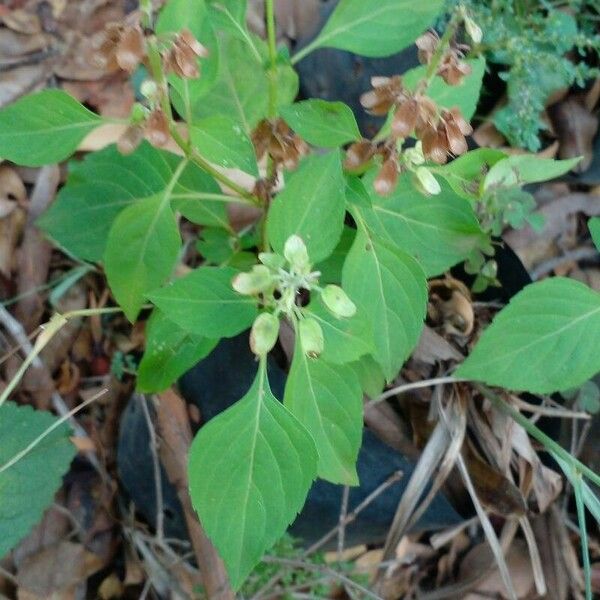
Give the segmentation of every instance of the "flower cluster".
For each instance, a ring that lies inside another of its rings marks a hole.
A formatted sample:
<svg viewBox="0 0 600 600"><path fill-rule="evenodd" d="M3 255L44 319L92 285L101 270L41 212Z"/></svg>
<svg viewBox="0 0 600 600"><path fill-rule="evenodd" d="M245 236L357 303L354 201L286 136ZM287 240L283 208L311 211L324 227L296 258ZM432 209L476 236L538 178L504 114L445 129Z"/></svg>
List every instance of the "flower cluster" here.
<svg viewBox="0 0 600 600"><path fill-rule="evenodd" d="M159 54L163 64L165 73L172 73L183 78L198 78L200 74L200 64L198 59L208 57L208 51L187 29L181 30L178 34L160 42L153 37L147 39L139 24L129 25L111 23L106 27L102 40L95 54L95 61L98 66L108 71L112 71L120 68L131 73L141 64L149 66L148 55L154 50ZM164 147L170 139L169 119L161 107L161 94L167 94L166 90L161 90L155 81L147 80L142 85L141 91L149 107L138 104L134 105L130 118L130 124L118 141L117 145L122 154L131 154L145 137L155 147Z"/></svg>
<svg viewBox="0 0 600 600"><path fill-rule="evenodd" d="M324 344L323 332L317 320L310 316L309 312L303 310L301 299L304 292L315 292L319 294L323 303L336 318L350 318L357 312L355 305L340 287L331 284L322 288L318 285L319 271L313 271L306 246L299 236L293 234L285 243L283 256L275 253L260 253L258 257L261 264L257 264L248 272L238 273L231 282L234 290L243 295L255 296L265 310L256 319L252 327L250 338L250 345L253 352L259 356L263 356L271 350L277 341L279 330L279 319L281 315L288 317L294 325L304 352L313 358L323 352Z"/></svg>
<svg viewBox="0 0 600 600"><path fill-rule="evenodd" d="M276 165L282 164L285 168L290 169L296 168L300 158L308 152L308 146L299 136L295 134L281 118L275 119L263 119L257 126L252 134L252 141L254 145L257 157L260 160L266 153L270 156Z"/></svg>

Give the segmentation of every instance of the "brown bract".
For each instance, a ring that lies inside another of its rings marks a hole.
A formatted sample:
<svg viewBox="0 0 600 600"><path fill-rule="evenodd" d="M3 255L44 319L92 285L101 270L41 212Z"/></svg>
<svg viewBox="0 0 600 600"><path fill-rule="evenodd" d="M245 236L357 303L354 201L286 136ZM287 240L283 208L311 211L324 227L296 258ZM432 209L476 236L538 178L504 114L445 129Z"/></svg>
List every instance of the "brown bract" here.
<svg viewBox="0 0 600 600"><path fill-rule="evenodd" d="M374 89L361 95L360 100L361 104L368 113L378 116L385 116L392 107L407 96L406 95L403 85L401 76L394 76L392 77L373 77L370 82Z"/></svg>
<svg viewBox="0 0 600 600"><path fill-rule="evenodd" d="M146 122L145 131L145 137L153 146L162 147L166 145L170 138L169 129L169 125L167 117L161 109L155 109L149 116Z"/></svg>
<svg viewBox="0 0 600 600"><path fill-rule="evenodd" d="M382 196L387 196L392 193L396 186L398 178L398 165L395 157L389 157L383 164L379 172L374 181L374 188L377 193Z"/></svg>
<svg viewBox="0 0 600 600"><path fill-rule="evenodd" d="M117 23L110 23L106 27L99 46L93 58L95 65L109 72L121 69L132 73L144 59L146 55L146 44L144 36L139 26L127 26Z"/></svg>
<svg viewBox="0 0 600 600"><path fill-rule="evenodd" d="M429 64L437 48L439 42L439 38L436 33L429 31L414 40L418 50L418 58L421 64Z"/></svg>
<svg viewBox="0 0 600 600"><path fill-rule="evenodd" d="M347 150L344 162L344 168L350 170L357 170L365 166L371 158L375 155L377 148L376 144L367 139L363 139L352 144Z"/></svg>
<svg viewBox="0 0 600 600"><path fill-rule="evenodd" d="M167 72L173 73L183 78L198 78L200 75L200 66L197 58L206 58L209 54L208 49L198 42L189 30L184 29L176 37L173 44L165 56L165 68Z"/></svg>
<svg viewBox="0 0 600 600"><path fill-rule="evenodd" d="M296 135L282 119L273 119L275 120L264 119L257 126L252 134L252 141L254 145L257 157L260 160L266 153L270 156L276 164L282 164L288 169L295 169L300 158L308 152L308 145L297 135Z"/></svg>

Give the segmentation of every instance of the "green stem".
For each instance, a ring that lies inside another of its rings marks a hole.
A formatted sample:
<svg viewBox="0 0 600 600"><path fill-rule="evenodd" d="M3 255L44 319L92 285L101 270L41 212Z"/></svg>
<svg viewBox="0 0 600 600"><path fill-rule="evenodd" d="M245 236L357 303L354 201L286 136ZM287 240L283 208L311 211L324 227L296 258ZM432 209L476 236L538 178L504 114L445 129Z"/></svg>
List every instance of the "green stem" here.
<svg viewBox="0 0 600 600"><path fill-rule="evenodd" d="M142 26L146 29L152 29L152 15L153 13L152 0L140 0L139 4L140 8Z"/></svg>
<svg viewBox="0 0 600 600"><path fill-rule="evenodd" d="M267 31L269 54L269 62L270 64L268 72L269 82L269 117L275 117L277 113L277 59L276 36L276 31L274 5L274 0L265 0L265 7L267 26Z"/></svg>
<svg viewBox="0 0 600 600"><path fill-rule="evenodd" d="M425 79L420 82L417 91L419 93L425 93L436 75L440 64L455 33L458 25L458 19L455 13L450 20L442 37L439 41L436 49L426 71Z"/></svg>
<svg viewBox="0 0 600 600"><path fill-rule="evenodd" d="M148 51L147 52L150 70L153 78L159 88L160 104L161 109L168 119L169 123L173 121L173 116L170 101L168 83L163 69L162 60L156 39L149 39L147 43Z"/></svg>

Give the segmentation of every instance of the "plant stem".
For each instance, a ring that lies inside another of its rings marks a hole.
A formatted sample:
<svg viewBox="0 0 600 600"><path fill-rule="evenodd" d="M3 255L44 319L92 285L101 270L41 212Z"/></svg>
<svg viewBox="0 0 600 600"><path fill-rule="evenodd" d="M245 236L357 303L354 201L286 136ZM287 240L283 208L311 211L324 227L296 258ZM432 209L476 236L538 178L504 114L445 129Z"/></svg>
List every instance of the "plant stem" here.
<svg viewBox="0 0 600 600"><path fill-rule="evenodd" d="M277 70L276 26L275 25L274 0L265 0L265 8L267 27L267 31L269 54L269 60L270 64L268 72L269 82L269 117L275 117L277 112L277 80L276 76Z"/></svg>
<svg viewBox="0 0 600 600"><path fill-rule="evenodd" d="M172 138L181 149L187 158L209 174L215 179L244 198L259 206L260 202L253 194L238 184L214 167L193 148L191 146L190 142L184 139L180 133L174 120L170 102L168 84L163 68L162 61L156 40L149 40L148 45L148 56L151 74L156 83L159 88L160 94L160 105L169 122L169 130Z"/></svg>
<svg viewBox="0 0 600 600"><path fill-rule="evenodd" d="M419 93L424 93L427 91L437 72L440 64L455 33L458 25L458 19L456 13L455 13L450 20L446 28L442 37L439 41L437 47L427 68L425 77L419 84L417 91Z"/></svg>

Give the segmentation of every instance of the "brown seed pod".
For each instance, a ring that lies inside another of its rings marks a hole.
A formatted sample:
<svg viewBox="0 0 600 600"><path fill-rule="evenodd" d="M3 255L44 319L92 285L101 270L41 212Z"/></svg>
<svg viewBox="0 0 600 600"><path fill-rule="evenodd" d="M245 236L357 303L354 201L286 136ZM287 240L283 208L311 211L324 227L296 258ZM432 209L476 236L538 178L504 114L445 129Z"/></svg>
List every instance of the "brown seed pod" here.
<svg viewBox="0 0 600 600"><path fill-rule="evenodd" d="M394 190L396 186L398 178L398 166L396 160L393 158L388 158L383 164L379 172L374 181L374 188L377 194L384 196L390 195Z"/></svg>
<svg viewBox="0 0 600 600"><path fill-rule="evenodd" d="M351 170L355 170L365 166L368 161L374 156L376 147L370 140L364 139L352 144L347 150L344 162L344 168Z"/></svg>
<svg viewBox="0 0 600 600"><path fill-rule="evenodd" d="M402 102L395 111L391 127L392 133L395 138L405 138L409 136L414 129L419 115L419 106L415 98L411 97Z"/></svg>
<svg viewBox="0 0 600 600"><path fill-rule="evenodd" d="M450 118L459 129L463 135L471 135L473 131L472 125L465 120L458 107L453 107L448 111L444 111L443 115L443 119L450 120Z"/></svg>
<svg viewBox="0 0 600 600"><path fill-rule="evenodd" d="M415 44L418 49L418 59L421 64L429 64L437 48L439 42L439 38L435 33L428 31L415 40Z"/></svg>
<svg viewBox="0 0 600 600"><path fill-rule="evenodd" d="M144 34L139 27L130 27L124 29L121 34L115 49L115 56L118 66L122 69L130 73L134 71L144 58L146 54L146 46Z"/></svg>
<svg viewBox="0 0 600 600"><path fill-rule="evenodd" d="M162 147L168 143L170 137L168 120L162 109L155 109L149 116L146 122L145 129L145 134L146 138L153 146Z"/></svg>
<svg viewBox="0 0 600 600"><path fill-rule="evenodd" d="M393 77L372 77L371 82L373 89L361 95L360 100L361 104L368 113L378 116L385 116L393 105L405 97L401 76L395 76Z"/></svg>
<svg viewBox="0 0 600 600"><path fill-rule="evenodd" d="M128 155L134 152L144 138L144 128L140 123L135 125L130 125L117 141L117 148L121 154Z"/></svg>
<svg viewBox="0 0 600 600"><path fill-rule="evenodd" d="M449 51L444 58L437 72L438 75L442 77L447 84L452 86L459 85L462 81L464 77L470 74L472 70L469 64L463 61L458 57L457 53L453 51Z"/></svg>
<svg viewBox="0 0 600 600"><path fill-rule="evenodd" d="M441 128L439 126L435 128L432 127L427 130L422 138L422 143L423 153L425 157L439 164L443 164L447 161L448 143L443 125L440 122Z"/></svg>
<svg viewBox="0 0 600 600"><path fill-rule="evenodd" d="M451 153L458 155L465 153L468 149L465 137L453 120L443 120L445 134L448 141L448 146Z"/></svg>

